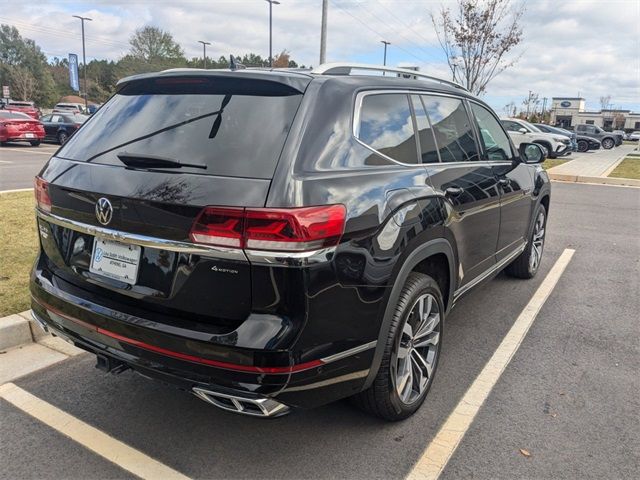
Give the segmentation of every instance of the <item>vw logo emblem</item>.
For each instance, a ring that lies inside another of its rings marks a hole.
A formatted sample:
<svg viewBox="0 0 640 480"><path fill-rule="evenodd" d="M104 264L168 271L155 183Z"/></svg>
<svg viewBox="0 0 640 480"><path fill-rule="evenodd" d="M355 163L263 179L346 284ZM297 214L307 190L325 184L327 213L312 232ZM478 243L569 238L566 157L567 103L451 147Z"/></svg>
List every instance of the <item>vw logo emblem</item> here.
<svg viewBox="0 0 640 480"><path fill-rule="evenodd" d="M112 218L113 212L113 208L110 202L107 198L102 197L96 202L95 209L96 218L100 224L105 225L109 224Z"/></svg>

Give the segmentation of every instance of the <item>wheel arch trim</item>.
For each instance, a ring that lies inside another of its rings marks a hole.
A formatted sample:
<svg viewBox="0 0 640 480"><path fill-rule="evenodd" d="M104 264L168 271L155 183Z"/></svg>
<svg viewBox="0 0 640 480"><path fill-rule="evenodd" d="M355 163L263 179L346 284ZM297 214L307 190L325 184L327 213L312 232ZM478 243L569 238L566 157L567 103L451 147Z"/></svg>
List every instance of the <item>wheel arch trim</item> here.
<svg viewBox="0 0 640 480"><path fill-rule="evenodd" d="M371 386L378 372L383 356L386 343L386 339L396 305L403 287L409 275L418 264L432 256L443 253L447 258L449 269L449 292L447 306L451 308L453 301L453 294L455 290L456 275L455 274L456 268L454 250L447 240L439 238L428 241L415 248L407 257L396 275L385 305L373 359L369 373L362 388L363 391Z"/></svg>

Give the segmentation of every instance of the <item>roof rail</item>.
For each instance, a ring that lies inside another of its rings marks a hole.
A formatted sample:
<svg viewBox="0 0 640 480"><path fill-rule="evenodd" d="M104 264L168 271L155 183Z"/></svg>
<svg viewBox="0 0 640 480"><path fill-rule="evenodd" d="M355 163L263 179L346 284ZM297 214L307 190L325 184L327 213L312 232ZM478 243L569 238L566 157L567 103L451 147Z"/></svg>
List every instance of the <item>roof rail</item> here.
<svg viewBox="0 0 640 480"><path fill-rule="evenodd" d="M370 64L348 63L326 63L319 66L311 71L312 74L323 75L350 75L353 70L360 70L382 72L388 72L397 73L413 77L418 77L427 79L468 91L465 87L455 82L446 80L409 69L388 67Z"/></svg>

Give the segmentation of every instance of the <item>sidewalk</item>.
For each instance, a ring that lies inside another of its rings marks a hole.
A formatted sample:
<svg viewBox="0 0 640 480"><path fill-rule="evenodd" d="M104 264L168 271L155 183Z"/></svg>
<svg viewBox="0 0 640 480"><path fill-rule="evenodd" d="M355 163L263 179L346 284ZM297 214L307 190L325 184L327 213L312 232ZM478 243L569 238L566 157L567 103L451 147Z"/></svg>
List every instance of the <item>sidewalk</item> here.
<svg viewBox="0 0 640 480"><path fill-rule="evenodd" d="M31 318L30 311L26 311L0 318L0 385L25 375L54 364L84 352L63 340L43 331Z"/></svg>
<svg viewBox="0 0 640 480"><path fill-rule="evenodd" d="M549 177L554 180L594 183L600 183L624 185L640 186L640 181L631 179L609 178L607 176L617 165L623 158L635 149L635 145L623 145L609 150L600 150L581 153L575 153L571 156L576 158L556 167L552 168L548 171Z"/></svg>

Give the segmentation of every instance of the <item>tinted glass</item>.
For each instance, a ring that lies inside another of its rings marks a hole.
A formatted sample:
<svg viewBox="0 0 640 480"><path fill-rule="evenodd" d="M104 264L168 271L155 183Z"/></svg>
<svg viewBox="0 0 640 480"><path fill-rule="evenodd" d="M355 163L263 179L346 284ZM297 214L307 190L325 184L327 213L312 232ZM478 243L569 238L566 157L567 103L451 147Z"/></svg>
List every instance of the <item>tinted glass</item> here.
<svg viewBox="0 0 640 480"><path fill-rule="evenodd" d="M47 115L40 118L41 123L42 122L49 122L51 120L51 116L49 115Z"/></svg>
<svg viewBox="0 0 640 480"><path fill-rule="evenodd" d="M84 123L89 117L85 115L79 114L69 116L65 116L66 119L72 123Z"/></svg>
<svg viewBox="0 0 640 480"><path fill-rule="evenodd" d="M488 160L510 160L514 158L509 139L497 119L485 108L471 102L471 109L477 121L481 138Z"/></svg>
<svg viewBox="0 0 640 480"><path fill-rule="evenodd" d="M4 111L6 112L0 112L0 118L11 119L32 119L32 117L31 117L26 114L18 112Z"/></svg>
<svg viewBox="0 0 640 480"><path fill-rule="evenodd" d="M425 107L420 97L416 95L411 97L412 99L416 120L421 153L421 159L422 163L430 163L439 162L438 150L435 141L434 133L427 115Z"/></svg>
<svg viewBox="0 0 640 480"><path fill-rule="evenodd" d="M461 100L449 97L427 96L421 96L433 128L442 163L443 162L474 161L479 159L478 150L474 138L471 123Z"/></svg>
<svg viewBox="0 0 640 480"><path fill-rule="evenodd" d="M520 129L524 127L515 122L509 121L504 121L504 119L501 123L507 131L519 132Z"/></svg>
<svg viewBox="0 0 640 480"><path fill-rule="evenodd" d="M411 113L407 96L403 94L382 94L378 95L368 95L363 98L360 114L359 139L363 142L379 152L400 162L412 164L418 162L417 149Z"/></svg>
<svg viewBox="0 0 640 480"><path fill-rule="evenodd" d="M274 82L249 79L210 77L165 78L134 82L126 86L97 111L85 125L61 149L58 156L72 160L121 165L117 153L141 156L157 156L180 163L203 164L207 169L183 167L178 172L254 178L271 178L302 96L299 92L288 86Z"/></svg>

